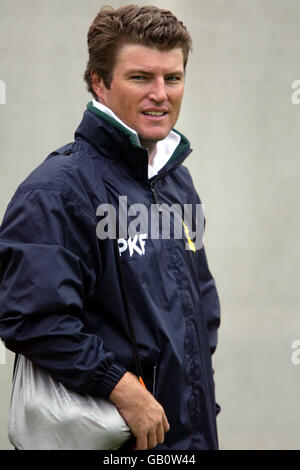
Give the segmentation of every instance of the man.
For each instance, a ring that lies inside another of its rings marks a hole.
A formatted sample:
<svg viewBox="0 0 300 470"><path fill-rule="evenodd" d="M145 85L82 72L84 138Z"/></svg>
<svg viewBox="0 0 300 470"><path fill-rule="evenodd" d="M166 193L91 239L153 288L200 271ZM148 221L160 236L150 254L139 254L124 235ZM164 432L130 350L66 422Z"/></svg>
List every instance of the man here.
<svg viewBox="0 0 300 470"><path fill-rule="evenodd" d="M19 187L8 208L1 227L0 249L2 272L1 292L0 335L9 349L26 356L68 387L78 392L110 398L128 424L135 439L134 449L217 449L216 407L211 356L216 347L220 317L218 297L214 281L209 271L203 246L197 246L191 238L192 228L183 222L184 237L151 237L151 221L147 233L123 236L117 234L128 299L133 318L146 389L137 379L113 252L113 241L101 235L99 215L101 204L111 202L118 212L120 197L125 195L129 208L138 203L149 209L167 206L201 205L189 175L182 163L191 151L188 140L173 129L179 115L184 89L185 69L192 40L184 25L170 12L153 7L139 7L132 5L115 10L107 7L99 12L88 32L89 61L85 75L89 90L94 96L75 134L75 141L52 153Z"/></svg>

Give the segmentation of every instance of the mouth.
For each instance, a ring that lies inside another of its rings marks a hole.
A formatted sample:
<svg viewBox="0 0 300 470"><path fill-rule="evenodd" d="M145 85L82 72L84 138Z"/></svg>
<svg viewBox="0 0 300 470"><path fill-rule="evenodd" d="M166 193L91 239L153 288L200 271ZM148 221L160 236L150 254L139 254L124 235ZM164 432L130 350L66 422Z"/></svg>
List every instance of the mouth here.
<svg viewBox="0 0 300 470"><path fill-rule="evenodd" d="M142 113L142 114L152 116L163 116L168 113L162 111L145 111L143 112Z"/></svg>
<svg viewBox="0 0 300 470"><path fill-rule="evenodd" d="M145 116L146 119L154 121L159 121L165 118L168 114L168 112L167 111L159 110L151 110L147 111L142 111L142 115Z"/></svg>

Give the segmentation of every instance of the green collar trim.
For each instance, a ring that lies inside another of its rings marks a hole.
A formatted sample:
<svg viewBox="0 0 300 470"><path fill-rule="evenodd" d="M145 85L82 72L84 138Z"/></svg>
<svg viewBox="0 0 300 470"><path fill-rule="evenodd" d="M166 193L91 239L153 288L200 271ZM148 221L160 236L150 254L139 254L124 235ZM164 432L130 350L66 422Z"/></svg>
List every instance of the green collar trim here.
<svg viewBox="0 0 300 470"><path fill-rule="evenodd" d="M181 139L179 144L170 158L167 163L167 164L175 162L181 158L183 154L187 152L190 147L190 142L185 136L175 129L172 129L173 131L179 135Z"/></svg>
<svg viewBox="0 0 300 470"><path fill-rule="evenodd" d="M125 135L129 137L129 139L134 146L141 148L143 148L140 144L137 135L124 126L112 117L95 107L91 101L87 105L87 109L100 117L111 125L112 125L119 130Z"/></svg>

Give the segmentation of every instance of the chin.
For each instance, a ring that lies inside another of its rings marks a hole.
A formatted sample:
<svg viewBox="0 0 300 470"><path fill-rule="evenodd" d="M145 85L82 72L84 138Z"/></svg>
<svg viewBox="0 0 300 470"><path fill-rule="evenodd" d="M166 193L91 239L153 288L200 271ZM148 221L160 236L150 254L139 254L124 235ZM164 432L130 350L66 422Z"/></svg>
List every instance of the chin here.
<svg viewBox="0 0 300 470"><path fill-rule="evenodd" d="M168 131L164 132L159 132L154 133L142 134L140 136L141 141L157 142L166 138L170 131L169 129Z"/></svg>

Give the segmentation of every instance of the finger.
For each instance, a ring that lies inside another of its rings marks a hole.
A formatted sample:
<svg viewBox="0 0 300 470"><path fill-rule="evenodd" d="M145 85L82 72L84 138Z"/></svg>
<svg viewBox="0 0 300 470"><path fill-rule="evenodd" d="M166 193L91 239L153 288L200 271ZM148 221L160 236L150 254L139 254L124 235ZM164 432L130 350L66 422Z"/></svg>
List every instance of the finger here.
<svg viewBox="0 0 300 470"><path fill-rule="evenodd" d="M164 413L163 418L163 426L164 432L168 432L170 428L170 425Z"/></svg>
<svg viewBox="0 0 300 470"><path fill-rule="evenodd" d="M164 439L164 433L165 435L163 425L164 424L160 423L159 424L157 428L156 435L157 444L159 444L163 443Z"/></svg>
<svg viewBox="0 0 300 470"><path fill-rule="evenodd" d="M138 435L136 441L136 449L134 450L147 450L147 443L148 445L147 438L147 434L145 433Z"/></svg>
<svg viewBox="0 0 300 470"><path fill-rule="evenodd" d="M156 432L154 431L155 432L148 433L147 438L147 448L148 450L153 448L156 447L157 443Z"/></svg>

